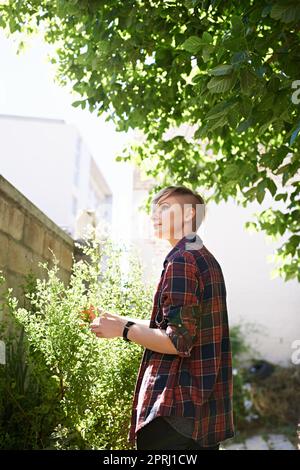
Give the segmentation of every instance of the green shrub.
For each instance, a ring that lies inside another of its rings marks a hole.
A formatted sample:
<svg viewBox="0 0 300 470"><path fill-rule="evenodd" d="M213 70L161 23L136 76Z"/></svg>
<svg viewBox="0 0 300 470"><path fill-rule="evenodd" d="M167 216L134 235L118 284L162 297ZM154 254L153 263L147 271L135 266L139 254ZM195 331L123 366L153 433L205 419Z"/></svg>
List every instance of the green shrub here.
<svg viewBox="0 0 300 470"><path fill-rule="evenodd" d="M260 422L264 425L276 427L291 425L295 430L300 418L300 371L299 366L295 365L287 367L283 367L277 364L272 372L269 376L262 379L253 379L251 385L251 395L254 408L260 417Z"/></svg>
<svg viewBox="0 0 300 470"><path fill-rule="evenodd" d="M254 412L251 393L251 388L248 382L243 365L243 358L245 354L249 356L249 352L253 355L252 349L245 339L245 335L243 331L242 325L233 325L230 329L230 334L232 350L233 382L233 403L234 421L237 432L245 427L248 427L250 421L257 418L257 416ZM247 324L247 330L253 329L255 326Z"/></svg>
<svg viewBox="0 0 300 470"><path fill-rule="evenodd" d="M57 387L43 361L38 359L38 352L28 354L30 345L26 340L23 325L18 326L12 321L12 315L17 307L17 301L11 297L11 291L3 295L3 301L0 306L2 319L0 326L0 339L5 340L6 352L6 365L0 365L0 449L36 449L45 447L53 428L59 420L59 409L57 397ZM4 279L1 275L0 284L4 283Z"/></svg>
<svg viewBox="0 0 300 470"><path fill-rule="evenodd" d="M20 309L16 300L8 294L6 301L10 312L20 329L25 331L26 339L19 335L18 361L25 370L30 370L28 384L21 392L13 388L11 401L17 403L11 412L9 425L3 418L8 408L2 399L2 410L1 448L120 449L130 448L127 439L134 388L142 352L142 348L136 344L124 342L121 338L99 340L82 320L82 311L92 305L97 305L111 311L137 318L149 318L152 304L153 286L145 286L140 265L134 253L130 253L128 274L122 273L122 250L110 241L100 242L91 236L83 249L90 261L74 261L70 284L66 287L60 279L57 261L54 256L54 266L50 270L46 264L41 264L47 272L46 280L37 279L34 292L27 294L29 305ZM19 421L24 422L21 409L25 406L25 412L34 419L29 425L28 438L19 435ZM44 421L50 419L52 428L46 438L40 439L36 437ZM2 368L0 387L6 388L8 365ZM55 413L50 412L50 403L55 409ZM10 438L6 436L8 428ZM33 403L30 409L30 399Z"/></svg>

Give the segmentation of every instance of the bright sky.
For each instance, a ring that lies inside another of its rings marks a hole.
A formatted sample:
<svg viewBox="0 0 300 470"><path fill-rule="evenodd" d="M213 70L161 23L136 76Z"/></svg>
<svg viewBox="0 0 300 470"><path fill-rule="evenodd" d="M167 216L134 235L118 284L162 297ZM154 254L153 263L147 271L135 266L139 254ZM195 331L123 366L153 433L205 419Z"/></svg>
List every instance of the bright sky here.
<svg viewBox="0 0 300 470"><path fill-rule="evenodd" d="M80 99L79 95L72 95L69 89L60 87L54 80L55 66L48 61L47 56L53 47L44 43L42 37L34 37L26 39L26 49L17 56L17 47L18 41L12 36L8 38L0 28L0 65L1 69L0 80L0 114L55 118L64 120L75 125L80 133L102 172L113 193L114 204L113 213L113 231L120 229L123 237L127 238L129 227L128 221L131 204L131 186L132 170L129 164L114 161L116 155L132 137L132 134L128 134L116 132L113 123L105 121L105 117L98 117L87 110L72 107L70 103Z"/></svg>

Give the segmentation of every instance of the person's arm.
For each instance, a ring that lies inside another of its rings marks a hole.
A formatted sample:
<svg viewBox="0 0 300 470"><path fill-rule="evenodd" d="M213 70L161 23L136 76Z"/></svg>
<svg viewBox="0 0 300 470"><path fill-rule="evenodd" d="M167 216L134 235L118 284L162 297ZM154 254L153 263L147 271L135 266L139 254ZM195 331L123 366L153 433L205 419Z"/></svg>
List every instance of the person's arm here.
<svg viewBox="0 0 300 470"><path fill-rule="evenodd" d="M150 320L141 319L128 317L119 316L120 319L124 321L124 326L127 321L132 321L136 324L130 326L127 336L129 340L155 352L158 352L164 354L178 354L178 353L173 344L166 333L162 330L149 328Z"/></svg>
<svg viewBox="0 0 300 470"><path fill-rule="evenodd" d="M135 324L130 327L128 331L127 338L132 341L146 348L158 353L167 354L172 354L177 355L178 353L177 349L174 346L168 335L163 330L151 328L145 325L141 324Z"/></svg>
<svg viewBox="0 0 300 470"><path fill-rule="evenodd" d="M177 351L177 354L183 357L190 357L192 349L196 341L200 324L200 291L201 287L198 281L196 262L191 254L184 252L172 260L167 266L165 274L165 278L162 290L162 295L161 302L163 322L167 324L165 332L168 337Z"/></svg>
<svg viewBox="0 0 300 470"><path fill-rule="evenodd" d="M166 328L149 328L150 320L140 320L118 315L107 312L105 315L95 319L91 326L91 330L100 338L107 338L122 337L123 330L127 322L131 320L136 323L129 328L127 335L128 339L146 348L158 353L179 355L183 357L190 356L197 335L197 331L199 315L199 300L196 293L198 289L198 285L196 273L196 267L193 257L186 255L180 256L170 262L166 270L165 279L162 291L162 300L161 305L163 317L167 324Z"/></svg>
<svg viewBox="0 0 300 470"><path fill-rule="evenodd" d="M165 332L159 329L149 328L149 320L143 320L131 319L132 321L137 320L135 324L130 327L127 336L128 339L155 352L158 352L164 354L177 354L177 351L169 338ZM107 312L100 317L95 318L91 325L90 324L91 331L95 333L98 338L109 338L122 337L124 328L129 318L116 314Z"/></svg>
<svg viewBox="0 0 300 470"><path fill-rule="evenodd" d="M128 339L145 347L150 350L164 354L170 354L179 355L183 357L189 357L197 336L197 331L199 315L199 299L197 295L198 290L197 269L196 265L191 255L185 254L177 257L170 262L166 269L164 282L162 288L162 298L161 305L163 317L167 324L166 329L159 328L155 329L151 329L147 328L143 325L132 325L129 329L127 335Z"/></svg>

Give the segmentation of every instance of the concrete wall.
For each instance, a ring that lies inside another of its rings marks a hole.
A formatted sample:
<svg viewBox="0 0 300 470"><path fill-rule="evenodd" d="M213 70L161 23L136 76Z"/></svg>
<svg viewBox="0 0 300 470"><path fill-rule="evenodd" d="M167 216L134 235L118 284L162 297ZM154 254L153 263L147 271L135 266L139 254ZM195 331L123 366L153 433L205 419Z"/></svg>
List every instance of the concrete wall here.
<svg viewBox="0 0 300 470"><path fill-rule="evenodd" d="M3 288L12 287L17 298L22 302L22 289L20 286L24 281L25 277L30 271L39 277L45 277L45 272L42 268L38 266L38 262L49 262L49 266L52 266L52 254L49 249L53 250L59 262L60 271L59 274L60 278L67 284L69 280L72 266L72 254L74 250L74 244L72 239L33 204L9 183L4 177L0 175L0 269L3 273L7 281Z"/></svg>

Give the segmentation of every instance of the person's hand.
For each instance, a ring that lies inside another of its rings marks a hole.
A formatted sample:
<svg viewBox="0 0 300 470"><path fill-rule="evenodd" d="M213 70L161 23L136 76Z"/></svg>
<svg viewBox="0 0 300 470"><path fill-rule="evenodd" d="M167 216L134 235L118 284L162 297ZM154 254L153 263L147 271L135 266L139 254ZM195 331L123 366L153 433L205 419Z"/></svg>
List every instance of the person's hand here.
<svg viewBox="0 0 300 470"><path fill-rule="evenodd" d="M127 319L117 314L115 314L105 311L100 308L97 309L102 315L94 319L90 326L91 331L99 338L113 338L122 336L124 327L127 322Z"/></svg>

